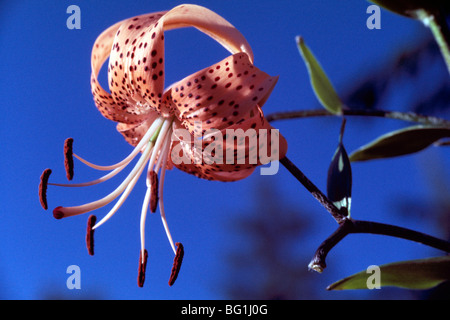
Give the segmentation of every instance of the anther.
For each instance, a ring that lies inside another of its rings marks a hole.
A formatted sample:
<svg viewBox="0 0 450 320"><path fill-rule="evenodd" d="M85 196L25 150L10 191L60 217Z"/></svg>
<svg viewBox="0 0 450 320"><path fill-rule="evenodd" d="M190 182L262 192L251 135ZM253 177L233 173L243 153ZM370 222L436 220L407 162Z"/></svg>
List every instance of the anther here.
<svg viewBox="0 0 450 320"><path fill-rule="evenodd" d="M153 214L156 210L159 198L158 193L158 176L155 171L151 171L150 174L151 193L150 200L150 210Z"/></svg>
<svg viewBox="0 0 450 320"><path fill-rule="evenodd" d="M45 169L42 174L40 178L39 191L39 197L41 205L45 211L46 210L48 209L46 193L47 189L47 185L49 177L52 171L50 170L52 169Z"/></svg>
<svg viewBox="0 0 450 320"><path fill-rule="evenodd" d="M146 264L147 264L148 253L146 249L144 249L144 253L142 255L142 249L140 252L139 264L138 275L138 280L137 278L138 285L139 287L143 287L145 279ZM143 261L142 259L143 257Z"/></svg>
<svg viewBox="0 0 450 320"><path fill-rule="evenodd" d="M64 164L66 172L66 176L69 181L73 179L74 172L73 155L73 148L72 150L73 142L73 138L68 138L65 140L64 147Z"/></svg>
<svg viewBox="0 0 450 320"><path fill-rule="evenodd" d="M172 286L176 280L178 276L178 274L180 270L184 255L184 248L182 244L178 242L176 243L177 249L176 254L174 260L173 266L171 272L170 278L168 284L169 282L169 286Z"/></svg>
<svg viewBox="0 0 450 320"><path fill-rule="evenodd" d="M97 220L95 215L90 215L87 222L86 242L87 247L89 255L93 256L94 254L94 231L93 226L95 225L96 221Z"/></svg>

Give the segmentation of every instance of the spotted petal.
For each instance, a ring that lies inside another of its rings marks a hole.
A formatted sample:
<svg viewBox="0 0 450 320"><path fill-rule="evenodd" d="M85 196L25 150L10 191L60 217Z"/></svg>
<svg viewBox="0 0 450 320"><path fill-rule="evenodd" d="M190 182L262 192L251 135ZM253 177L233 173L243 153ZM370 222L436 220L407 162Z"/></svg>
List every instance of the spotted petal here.
<svg viewBox="0 0 450 320"><path fill-rule="evenodd" d="M203 130L214 128L221 130L232 125L240 123L245 120L245 116L257 105L262 106L276 84L278 77L272 77L257 68L251 63L250 58L246 53L237 53L213 65L189 76L172 86L172 99L177 109L175 114L186 128L195 134L195 122L201 121Z"/></svg>
<svg viewBox="0 0 450 320"><path fill-rule="evenodd" d="M173 112L168 96L164 94L164 31L172 29L192 26L209 35L233 53L243 51L248 53L252 60L253 57L250 46L240 32L224 19L215 13L205 8L194 5L181 5L169 11L149 14L138 16L119 22L102 33L94 45L92 56L92 90L97 107L104 116L112 120L129 124L135 124L143 121L152 110L167 116ZM108 80L111 94L107 93L98 82L97 77L100 69L109 54Z"/></svg>
<svg viewBox="0 0 450 320"><path fill-rule="evenodd" d="M253 63L253 54L250 46L243 35L231 24L225 19L209 9L195 5L189 5L185 4L176 7L169 11L164 17L164 29L168 30L172 29L192 26L211 37L219 43L231 53L244 52L248 54Z"/></svg>
<svg viewBox="0 0 450 320"><path fill-rule="evenodd" d="M260 108L256 105L245 117L244 121L239 124L235 124L221 130L206 130L199 143L197 135L191 135L187 141L178 137L175 130L172 145L171 161L178 169L205 179L223 181L235 181L245 178L251 174L257 166L284 157L287 151L287 141L269 123L264 117Z"/></svg>
<svg viewBox="0 0 450 320"><path fill-rule="evenodd" d="M110 120L123 122L126 123L135 123L141 121L131 114L127 114L123 112L113 99L111 94L105 91L100 84L98 80L98 75L102 66L110 54L115 35L123 21L121 21L106 29L96 40L93 47L91 57L91 66L92 70L91 75L91 89L96 106L103 116Z"/></svg>
<svg viewBox="0 0 450 320"><path fill-rule="evenodd" d="M151 111L156 111L161 112L163 107L162 100L162 96L164 92L164 38L162 24L158 22L164 13L151 14L139 16L129 19L122 23L118 31L113 44L110 56L108 73L109 77L109 86L116 104L121 107L124 112L144 116Z"/></svg>
<svg viewBox="0 0 450 320"><path fill-rule="evenodd" d="M116 127L117 131L122 134L127 142L134 147L138 144L141 139L146 133L149 128L153 122L158 116L157 112L153 112L146 120L137 124L118 123Z"/></svg>

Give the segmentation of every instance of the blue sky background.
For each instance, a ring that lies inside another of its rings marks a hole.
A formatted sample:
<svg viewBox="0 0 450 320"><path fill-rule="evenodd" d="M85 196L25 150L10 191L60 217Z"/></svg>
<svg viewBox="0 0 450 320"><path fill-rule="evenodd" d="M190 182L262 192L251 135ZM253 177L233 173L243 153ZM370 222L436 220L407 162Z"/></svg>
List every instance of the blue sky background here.
<svg viewBox="0 0 450 320"><path fill-rule="evenodd" d="M261 185L267 185L275 194L276 219L284 213L281 208L288 206L309 221L305 234L286 241L286 259L295 258L305 271L316 248L337 226L331 217L283 167L275 176L260 176L258 170L246 180L232 183L208 182L176 170L166 172L165 207L173 238L185 245L185 258L178 280L172 288L167 285L173 257L158 214L147 217L147 246L149 254L145 287L139 289L136 282L139 252L139 219L146 183L142 178L120 211L95 233L96 253L94 257L88 255L84 243L87 215L57 221L39 206L38 187L40 174L46 168L52 168L51 182L65 182L62 145L66 137L73 137L75 152L95 163L108 164L118 162L132 149L115 130L115 124L102 117L95 107L90 91L90 52L96 37L109 26L118 21L138 14L169 9L184 2L178 1L104 1L20 1L2 0L0 4L1 78L0 158L1 200L0 244L0 299L44 299L49 297L119 299L227 299L225 286L235 282L247 288L258 282L257 271L235 277L226 258L235 251L252 248L247 238L237 232L241 217L257 217L253 211L265 202L258 195ZM360 0L335 1L229 0L223 1L192 1L220 14L240 30L253 48L256 65L267 73L280 76L277 86L263 109L266 114L278 111L319 108L309 83L307 72L296 47L294 37L301 34L323 65L338 91L360 80L361 75L374 71L393 54L425 37L429 32L416 22L382 10L380 31L366 29L368 2ZM353 165L354 185L352 212L354 218L396 224L438 236L444 236L434 220L398 215L392 203L396 198L427 199L431 196L428 177L420 167L448 164L449 150L431 149L416 155L390 160ZM440 255L438 251L399 239L368 235L351 235L341 242L329 255L327 268L323 274L307 273L295 285L312 293L302 296L317 299L368 299L391 298L409 299L417 296L407 291L386 289L374 291L326 292L325 287L336 280L365 269L370 265ZM317 118L274 122L289 142L288 156L316 184L325 191L328 165L336 146L341 119ZM225 58L229 53L211 39L193 28L166 32L166 84L171 83ZM381 134L406 124L392 120L348 118L345 139L347 150L351 151ZM101 185L78 189L48 187L49 207L81 204L102 197L114 189L124 174ZM72 3L81 8L81 30L70 30L66 28L67 8ZM74 264L81 268L81 290L70 290L66 288L67 267ZM91 180L101 175L75 160L75 182ZM393 110L399 107L394 98L383 108ZM108 212L108 207L93 212L100 218Z"/></svg>

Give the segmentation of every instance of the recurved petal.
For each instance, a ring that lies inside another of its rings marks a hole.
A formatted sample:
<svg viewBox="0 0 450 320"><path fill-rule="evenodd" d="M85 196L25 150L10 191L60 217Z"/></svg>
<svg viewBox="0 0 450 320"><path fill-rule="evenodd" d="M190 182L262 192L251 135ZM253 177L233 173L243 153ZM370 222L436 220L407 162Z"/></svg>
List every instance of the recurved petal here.
<svg viewBox="0 0 450 320"><path fill-rule="evenodd" d="M243 51L248 53L252 60L252 53L250 47L242 34L227 21L208 9L194 5L181 5L167 12L159 12L137 16L120 22L109 28L101 34L94 45L92 57L92 90L97 106L104 116L112 120L124 123L135 124L142 121L150 110L154 110L167 116L173 112L169 100L164 99L164 30L193 26L212 37L233 53ZM97 77L101 67L109 54L108 82L111 94L107 93L99 83Z"/></svg>
<svg viewBox="0 0 450 320"><path fill-rule="evenodd" d="M164 24L164 30L186 27L194 27L206 34L218 42L229 51L233 54L239 52L244 52L248 54L253 63L253 54L250 46L244 36L230 23L222 17L209 9L196 5L184 4L179 6L178 6L167 12L163 18Z"/></svg>
<svg viewBox="0 0 450 320"><path fill-rule="evenodd" d="M123 21L120 21L107 29L103 32L100 35L96 40L93 47L91 55L91 89L94 99L96 105L101 114L108 119L115 121L120 121L126 123L135 123L143 120L134 115L123 111L121 106L117 105L111 94L105 91L97 79L102 66L109 56L110 54L114 39L117 33L119 28Z"/></svg>
<svg viewBox="0 0 450 320"><path fill-rule="evenodd" d="M222 129L243 121L250 110L256 106L264 103L276 84L278 77L272 77L254 66L246 53L238 53L224 59L218 63L193 74L175 84L171 88L172 101L176 109L176 114L179 119L191 132L195 133L195 122L201 121L204 130L211 128Z"/></svg>
<svg viewBox="0 0 450 320"><path fill-rule="evenodd" d="M163 98L164 90L164 43L163 22L160 18L164 16L164 12L159 12L139 16L129 19L123 22L120 27L115 38L110 55L108 75L109 75L109 85L115 102L123 108L127 113L141 115L145 115L151 110L155 110L164 114L170 114L169 110L165 106Z"/></svg>

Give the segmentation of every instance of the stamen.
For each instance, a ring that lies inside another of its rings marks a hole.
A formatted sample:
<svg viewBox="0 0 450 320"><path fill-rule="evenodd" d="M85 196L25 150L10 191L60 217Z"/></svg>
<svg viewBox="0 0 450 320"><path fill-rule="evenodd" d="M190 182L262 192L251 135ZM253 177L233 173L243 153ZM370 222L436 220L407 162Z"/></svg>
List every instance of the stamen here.
<svg viewBox="0 0 450 320"><path fill-rule="evenodd" d="M148 160L150 156L152 148L152 144L150 142L149 144L131 172L123 182L112 192L108 195L101 199L94 201L90 203L78 206L72 207L57 207L53 210L53 214L56 219L60 219L64 217L67 217L85 213L99 208L104 206L112 201L119 196L130 183L134 179L138 172L140 173Z"/></svg>
<svg viewBox="0 0 450 320"><path fill-rule="evenodd" d="M88 219L87 225L86 242L87 247L89 255L93 256L94 254L94 231L93 226L95 225L96 221L96 216L94 215L90 215Z"/></svg>
<svg viewBox="0 0 450 320"><path fill-rule="evenodd" d="M157 207L158 199L158 178L156 173L151 169L155 162L157 155L159 154L161 158L162 152L165 148L165 142L167 137L171 137L171 132L172 118L164 122L162 126L156 141L155 145L155 149L152 154L150 159L149 166L149 171L147 179L147 185L151 187L151 197L150 206L151 212L155 212ZM158 159L159 164L160 159Z"/></svg>
<svg viewBox="0 0 450 320"><path fill-rule="evenodd" d="M87 182L79 183L64 184L58 183L48 183L48 185L66 187L80 187L91 186L109 180L123 170L126 166L126 164L125 164L113 170L107 174L95 180Z"/></svg>
<svg viewBox="0 0 450 320"><path fill-rule="evenodd" d="M130 154L126 158L119 162L113 165L108 166L104 166L98 165L91 163L77 155L73 154L76 158L88 166L95 169L105 171L112 170L127 164L142 150L153 135L161 126L165 118L160 117L155 120L147 131L145 135L143 136L138 144Z"/></svg>
<svg viewBox="0 0 450 320"><path fill-rule="evenodd" d="M151 192L150 199L150 209L153 214L156 210L158 202L158 176L156 172L151 170L150 175Z"/></svg>
<svg viewBox="0 0 450 320"><path fill-rule="evenodd" d="M100 221L94 228L97 227L111 217L126 198L142 172L146 162L150 160L150 164L154 162L155 158L155 154L159 149L162 142L158 138L153 149L153 138L149 141L147 141L148 144L143 153L130 174L127 177L114 191L107 196L103 198L84 205L72 207L58 207L54 209L53 214L55 218L60 219L64 217L72 216L85 213L99 208L104 206L112 201L116 198L126 189L124 194L119 201L118 206L116 205L111 212ZM171 125L172 121L171 119L164 122L161 128L160 136L162 137L166 136L167 131ZM152 152L155 149L156 151Z"/></svg>
<svg viewBox="0 0 450 320"><path fill-rule="evenodd" d="M144 249L144 251L141 250L139 260L139 265L137 282L139 287L143 287L145 280L146 265L147 263L148 254L147 250Z"/></svg>
<svg viewBox="0 0 450 320"><path fill-rule="evenodd" d="M46 209L47 211L48 207L46 194L47 188L48 180L51 173L52 172L51 169L45 169L41 175L40 179L39 190L39 197L41 205L45 211Z"/></svg>
<svg viewBox="0 0 450 320"><path fill-rule="evenodd" d="M155 162L156 158L158 154L161 150L163 145L162 145L165 140L168 136L171 136L170 131L171 133L171 127L173 120L174 119L169 119L165 121L164 122L157 137L156 136L155 149L151 156L149 164L149 168L152 168Z"/></svg>
<svg viewBox="0 0 450 320"><path fill-rule="evenodd" d="M184 249L183 245L179 242L176 243L177 247L176 256L175 256L173 265L169 281L169 286L172 286L176 280L178 276L180 270L184 255Z"/></svg>
<svg viewBox="0 0 450 320"><path fill-rule="evenodd" d="M140 234L141 248L141 252L144 252L145 248L145 224L147 212L149 206L150 196L151 195L149 186L147 187L146 193L144 199L141 211L140 224Z"/></svg>
<svg viewBox="0 0 450 320"><path fill-rule="evenodd" d="M136 183L142 172L144 168L144 164L142 164L140 168L126 188L125 192L122 195L119 200L116 204L104 218L98 223L94 227L94 229L98 227L108 220L120 207L126 199ZM149 161L149 167L152 167L155 160L155 155L159 150L162 144L161 140L165 137L171 126L172 120L168 120L163 123L160 132L154 147L152 145L152 140L147 148L150 148L150 155L147 155L145 161ZM148 152L146 148L145 153ZM146 212L142 214L146 215Z"/></svg>
<svg viewBox="0 0 450 320"><path fill-rule="evenodd" d="M64 147L64 164L66 172L66 177L70 182L73 178L74 173L73 152L73 138L68 138L65 140Z"/></svg>
<svg viewBox="0 0 450 320"><path fill-rule="evenodd" d="M159 186L159 209L162 222L168 239L174 253L176 253L176 249L170 232L165 214L164 204L163 197L163 189L165 177L165 173L167 165L167 158L170 151L171 133L166 139L163 154L160 177Z"/></svg>
<svg viewBox="0 0 450 320"><path fill-rule="evenodd" d="M58 186L65 187L80 187L91 186L109 180L123 170L128 164L141 150L145 144L150 138L160 127L162 120L162 118L157 118L152 124L152 125L136 147L127 157L118 163L114 165L110 166L99 166L91 163L83 159L75 154L71 154L87 165L96 169L103 170L108 170L113 169L111 172L95 180L90 181L81 183L64 184L60 183L48 183L48 185Z"/></svg>
<svg viewBox="0 0 450 320"><path fill-rule="evenodd" d="M158 164L154 167L158 167L161 160L161 152L167 152L167 143L164 143L163 148L160 150L162 143L162 141L166 142L167 137L171 138L171 131L170 127L173 120L165 121L165 122L161 129L160 134L157 139L153 153L149 162L147 180L147 188L141 212L140 227L141 250L145 250L145 224L147 212L149 205L150 201L155 201L157 204L157 199L154 198L158 196L157 191L155 196L155 188L157 189L158 182L156 172L152 169L155 159L156 155L159 150L160 154L160 158L158 160ZM155 206L156 211L156 204L152 204L151 206Z"/></svg>
<svg viewBox="0 0 450 320"><path fill-rule="evenodd" d="M108 213L107 215L102 218L102 220L93 227L94 229L98 227L104 223L116 213L121 206L125 201L133 189L138 180L141 175L145 165L143 164L139 170L134 176L130 183L127 186L125 190L117 202L114 206ZM148 147L151 148L151 146ZM148 161L148 156L147 159Z"/></svg>

